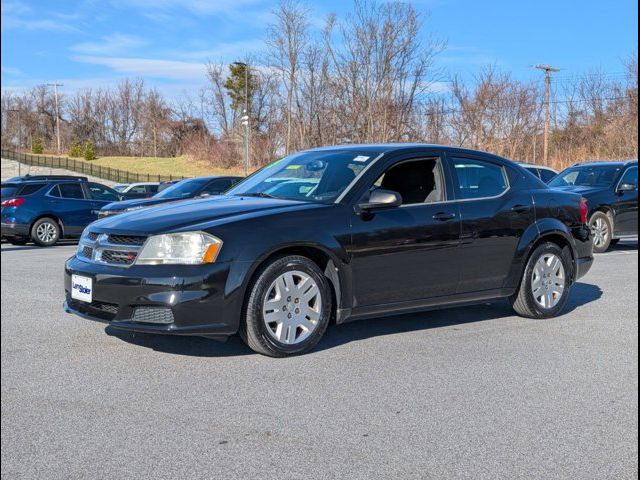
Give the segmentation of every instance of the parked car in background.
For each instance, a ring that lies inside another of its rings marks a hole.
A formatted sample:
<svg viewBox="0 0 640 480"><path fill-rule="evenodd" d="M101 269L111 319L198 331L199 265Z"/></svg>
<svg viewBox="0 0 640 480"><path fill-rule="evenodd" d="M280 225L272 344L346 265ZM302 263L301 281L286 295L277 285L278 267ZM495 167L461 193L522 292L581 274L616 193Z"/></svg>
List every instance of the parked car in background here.
<svg viewBox="0 0 640 480"><path fill-rule="evenodd" d="M162 190L150 198L127 200L106 205L101 210L99 214L100 218L149 207L160 204L194 198L218 195L224 192L243 178L242 177L224 176L217 176L215 177L201 177L182 180L175 183Z"/></svg>
<svg viewBox="0 0 640 480"><path fill-rule="evenodd" d="M123 184L116 185L112 188L120 193L127 199L149 198L158 193L159 186L159 182L137 182L139 183Z"/></svg>
<svg viewBox="0 0 640 480"><path fill-rule="evenodd" d="M557 171L549 167L540 165L523 163L519 163L520 166L532 173L539 178L545 183L549 183L558 173Z"/></svg>
<svg viewBox="0 0 640 480"><path fill-rule="evenodd" d="M182 180L170 180L166 181L161 181L159 184L158 192L160 192L173 185L177 183Z"/></svg>
<svg viewBox="0 0 640 480"><path fill-rule="evenodd" d="M616 162L596 162L577 164L565 170L550 182L551 187L565 191L575 192L587 198L589 207L589 224L593 232L594 252L599 253L607 251L611 246L616 244L620 239L637 237L638 233L638 160Z"/></svg>
<svg viewBox="0 0 640 480"><path fill-rule="evenodd" d="M75 255L65 263L65 307L69 312L107 322L114 328L151 333L199 335L222 339L237 333L257 352L276 357L305 353L320 341L329 323L506 298L518 314L534 318L551 318L563 312L573 284L590 269L593 259L586 202L579 194L555 191L511 161L487 153L433 145L393 144L335 146L292 154L260 170L221 196L178 202L98 220L85 230ZM295 172L296 188L288 189ZM273 193L275 184L288 186Z"/></svg>
<svg viewBox="0 0 640 480"><path fill-rule="evenodd" d="M123 197L114 190L104 185L88 181L86 177L64 176L28 176L15 178L1 184L2 193L1 210L1 225L2 237L12 244L22 245L31 240L39 246L52 246L60 239L78 237L87 225L98 218L98 212L104 205L118 201Z"/></svg>

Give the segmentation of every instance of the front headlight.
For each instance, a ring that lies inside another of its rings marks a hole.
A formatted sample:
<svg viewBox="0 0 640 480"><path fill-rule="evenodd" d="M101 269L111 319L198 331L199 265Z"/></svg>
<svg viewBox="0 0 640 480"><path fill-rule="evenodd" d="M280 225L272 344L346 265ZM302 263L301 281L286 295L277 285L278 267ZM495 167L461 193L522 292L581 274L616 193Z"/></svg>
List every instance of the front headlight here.
<svg viewBox="0 0 640 480"><path fill-rule="evenodd" d="M150 265L165 264L202 264L215 262L222 245L222 241L214 236L204 232L184 232L151 236L146 241L136 260L136 264Z"/></svg>

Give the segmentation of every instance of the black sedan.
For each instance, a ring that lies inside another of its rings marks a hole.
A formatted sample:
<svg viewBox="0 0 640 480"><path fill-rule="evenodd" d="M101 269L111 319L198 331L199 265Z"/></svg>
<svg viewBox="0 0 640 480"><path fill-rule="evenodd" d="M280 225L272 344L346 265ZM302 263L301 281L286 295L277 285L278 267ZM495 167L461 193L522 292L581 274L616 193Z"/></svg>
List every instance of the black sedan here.
<svg viewBox="0 0 640 480"><path fill-rule="evenodd" d="M215 176L211 177L202 177L187 179L176 182L161 190L150 198L146 198L132 199L108 204L101 208L98 215L101 218L166 203L189 199L221 194L240 181L243 177L223 176Z"/></svg>
<svg viewBox="0 0 640 480"><path fill-rule="evenodd" d="M549 185L554 188L579 194L587 198L590 209L589 214L589 224L593 232L594 251L602 254L621 239L637 237L638 233L638 160L624 162L596 162L579 164L565 170L552 180Z"/></svg>
<svg viewBox="0 0 640 480"><path fill-rule="evenodd" d="M225 195L164 205L106 218L87 227L75 254L65 265L66 310L80 315L109 322L112 327L133 331L205 336L222 339L238 332L253 350L274 357L308 352L321 339L329 323L506 298L521 316L546 319L562 313L573 284L590 269L593 260L586 201L578 194L555 191L517 165L499 157L480 152L440 146L397 144L331 147L300 152L274 162L235 186ZM305 188L273 190L280 179L305 183Z"/></svg>

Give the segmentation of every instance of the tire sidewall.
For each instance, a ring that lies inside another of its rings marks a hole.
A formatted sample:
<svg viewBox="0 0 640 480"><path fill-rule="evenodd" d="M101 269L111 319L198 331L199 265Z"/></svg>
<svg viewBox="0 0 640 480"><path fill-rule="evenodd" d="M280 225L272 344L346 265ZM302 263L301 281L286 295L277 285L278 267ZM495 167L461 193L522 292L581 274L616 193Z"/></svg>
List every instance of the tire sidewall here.
<svg viewBox="0 0 640 480"><path fill-rule="evenodd" d="M250 335L271 353L282 356L287 356L305 353L314 347L323 336L330 321L332 309L332 299L331 290L327 279L315 263L305 257L295 256L277 258L259 273L251 288L251 293L247 303L245 319L246 323L246 330L245 335ZM301 271L311 276L317 284L321 294L322 310L318 325L312 334L301 343L293 345L283 344L272 337L268 331L263 319L263 302L273 281L283 273L295 270Z"/></svg>
<svg viewBox="0 0 640 480"><path fill-rule="evenodd" d="M596 211L592 216L589 222L589 226L591 229L597 218L602 218L606 223L609 232L607 241L605 245L600 247L596 247L595 242L593 248L595 253L604 253L610 248L613 236L613 226L612 221L609 215L604 212Z"/></svg>
<svg viewBox="0 0 640 480"><path fill-rule="evenodd" d="M553 243L545 243L536 248L532 254L527 264L522 281L522 286L525 290L525 300L530 311L535 313L535 318L543 319L556 317L561 314L565 307L569 298L573 273L571 255L567 248L563 249ZM559 257L563 265L565 273L565 286L562 298L558 304L554 307L549 309L545 309L537 303L533 295L532 289L533 271L537 262L541 256L548 253L552 253Z"/></svg>
<svg viewBox="0 0 640 480"><path fill-rule="evenodd" d="M31 230L31 237L34 243L40 246L46 247L55 245L60 237L60 227L57 222L53 219L46 217L47 218L42 218L35 222ZM44 223L48 223L54 226L56 230L56 235L52 242L47 242L43 241L38 237L37 232L38 227Z"/></svg>

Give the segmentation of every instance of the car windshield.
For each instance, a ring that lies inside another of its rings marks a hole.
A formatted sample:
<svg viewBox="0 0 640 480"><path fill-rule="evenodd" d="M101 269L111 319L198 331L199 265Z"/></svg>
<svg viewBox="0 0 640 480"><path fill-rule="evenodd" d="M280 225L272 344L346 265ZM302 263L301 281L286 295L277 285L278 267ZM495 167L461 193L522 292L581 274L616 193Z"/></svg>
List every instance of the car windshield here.
<svg viewBox="0 0 640 480"><path fill-rule="evenodd" d="M116 185L112 188L118 192L122 192L130 185L124 184L120 185Z"/></svg>
<svg viewBox="0 0 640 480"><path fill-rule="evenodd" d="M548 185L552 187L574 186L587 187L608 187L613 184L621 168L615 165L607 166L592 166L586 165L582 166L572 167L558 174Z"/></svg>
<svg viewBox="0 0 640 480"><path fill-rule="evenodd" d="M194 179L190 179L181 181L171 185L155 195L154 198L188 198L193 196L211 179L205 178L198 178Z"/></svg>
<svg viewBox="0 0 640 480"><path fill-rule="evenodd" d="M352 150L329 150L304 152L293 154L270 164L249 177L228 191L228 195L259 196L324 203L330 203L336 200L363 169L377 157L378 153L366 152L359 152Z"/></svg>

